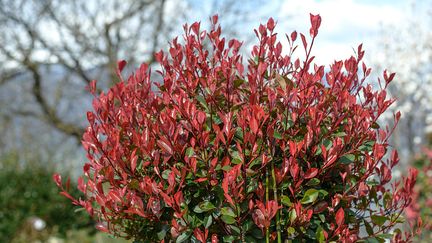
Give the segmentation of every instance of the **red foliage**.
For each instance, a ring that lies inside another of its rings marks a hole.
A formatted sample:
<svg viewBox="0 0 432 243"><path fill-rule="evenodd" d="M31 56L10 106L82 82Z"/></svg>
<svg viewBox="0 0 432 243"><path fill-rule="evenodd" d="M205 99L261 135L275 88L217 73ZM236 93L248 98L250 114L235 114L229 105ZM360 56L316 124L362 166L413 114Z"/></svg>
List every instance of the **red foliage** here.
<svg viewBox="0 0 432 243"><path fill-rule="evenodd" d="M364 52L360 44L355 55L343 61L335 61L326 72L325 67L315 64L311 52L321 21L320 15L311 15L310 45L304 35L300 35L306 56L304 60L295 57L297 32L286 36L290 47L284 53L274 31L275 21L271 19L255 31L259 43L253 48L246 68L239 50L242 43L235 39L227 40L221 36L221 29L217 22L217 16L213 17L211 31L201 31L199 22L184 27L184 44L174 39L167 53L159 52L154 55L162 68L159 72L163 79L161 84L151 82L149 66L144 64L126 80L122 79L121 72L127 62L119 61L117 72L121 81L107 92L96 95L93 103L94 111L87 114L89 124L82 141L89 161L84 167L84 179L79 179L79 188L85 195L84 199L74 199L64 191L69 198L105 223L98 226L115 234L145 240L194 239L204 242L208 240L215 242L220 238L246 241L263 237L281 240L295 238L307 240L352 242L363 238L386 238L395 225L401 212L409 205L416 174L412 172L403 182L395 182L390 185L391 171L398 161L396 151L387 160L385 156L389 149L388 139L394 128L380 128L376 121L394 101L387 98L386 87L395 75L384 73L384 84L380 81L378 90L364 81L371 71L362 61ZM365 228L368 236L360 236L360 230ZM262 229L263 235L255 235L255 229ZM63 189L59 177L55 176L56 183ZM395 116L396 123L400 116L398 112ZM97 90L92 83L91 92Z"/></svg>

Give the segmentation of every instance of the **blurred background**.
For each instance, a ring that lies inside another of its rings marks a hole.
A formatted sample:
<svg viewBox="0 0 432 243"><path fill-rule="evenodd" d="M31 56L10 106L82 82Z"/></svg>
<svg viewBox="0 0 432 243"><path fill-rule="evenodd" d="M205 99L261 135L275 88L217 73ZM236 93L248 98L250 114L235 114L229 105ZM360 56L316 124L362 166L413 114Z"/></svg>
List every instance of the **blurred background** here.
<svg viewBox="0 0 432 243"><path fill-rule="evenodd" d="M432 1L375 0L305 0L301 1L283 0L270 1L258 0L249 1L217 0L202 1L194 0L77 0L73 1L51 0L0 0L0 242L122 242L95 231L92 220L72 206L69 201L58 195L58 191L51 179L52 172L59 171L66 177L72 176L72 186L86 160L80 141L86 122L86 111L91 109L92 97L85 88L91 80L97 79L100 90L106 90L118 81L114 72L118 59L128 60L125 76L145 61L157 69L152 53L168 47L170 39L182 33L182 24L201 20L203 28L209 25L208 17L218 13L225 35L243 40L245 44L243 51L247 56L254 41L253 29L270 17L277 19L280 38L294 30L307 33L309 28L309 13L320 14L323 19L314 51L317 63L328 65L335 59L344 59L352 55L359 44L363 43L366 54L366 63L374 69L372 80L376 79L385 68L398 74L390 87L390 95L398 99L383 119L382 124L390 123L394 111L401 110L402 117L391 142L401 155L401 164L394 177L404 175L408 167L414 166L420 169L422 178L418 186L418 207L411 210L413 214L431 215L432 202L428 198L432 192L427 186L432 184L431 153L426 149L431 145L432 131Z"/></svg>

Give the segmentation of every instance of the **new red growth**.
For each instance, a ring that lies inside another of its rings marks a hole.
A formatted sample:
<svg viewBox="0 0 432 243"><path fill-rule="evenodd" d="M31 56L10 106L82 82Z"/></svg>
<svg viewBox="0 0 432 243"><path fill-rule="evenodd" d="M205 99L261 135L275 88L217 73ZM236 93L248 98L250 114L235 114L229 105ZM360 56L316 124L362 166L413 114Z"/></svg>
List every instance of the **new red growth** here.
<svg viewBox="0 0 432 243"><path fill-rule="evenodd" d="M354 55L343 61L336 61L327 68L316 64L311 52L321 21L320 15L311 15L310 41L301 33L301 42L306 58L295 58L297 31L287 36L288 45L284 49L275 32L275 21L271 19L256 30L257 42L246 65L240 52L241 42L235 39L227 40L222 36L217 16L212 17L212 28L208 31L201 30L200 23L184 26L183 40L174 39L168 52L159 52L154 55L161 66L162 83L152 82L148 65L144 64L126 80L122 79L121 72L126 63L120 60L117 71L121 81L106 93L96 94L93 103L94 110L88 113L89 125L83 137L83 146L87 152L88 162L84 167L84 179L79 179L79 188L85 195L83 199L74 199L63 189L64 194L100 220L99 229L113 234L138 240L163 241L232 241L253 242L267 240L301 239L307 241L334 241L351 242L368 238L382 239L392 237L401 241L400 233L390 234L398 222L400 214L409 204L416 173L412 173L401 182L391 182L391 171L398 161L396 150L386 157L391 151L388 141L394 128L381 128L377 121L394 101L387 98L386 87L395 74L384 73L384 80L377 89L365 81L371 70L362 61L364 54L361 44ZM55 180L62 189L61 179L56 175ZM395 117L395 124L399 118L399 112Z"/></svg>

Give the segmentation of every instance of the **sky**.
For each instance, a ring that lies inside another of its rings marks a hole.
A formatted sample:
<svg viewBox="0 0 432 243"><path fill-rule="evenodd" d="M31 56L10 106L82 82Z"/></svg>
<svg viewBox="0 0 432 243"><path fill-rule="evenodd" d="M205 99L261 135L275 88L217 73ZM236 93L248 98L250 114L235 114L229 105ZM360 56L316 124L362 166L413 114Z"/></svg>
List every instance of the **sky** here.
<svg viewBox="0 0 432 243"><path fill-rule="evenodd" d="M309 18L309 13L318 14L322 17L322 21L314 50L316 56L316 61L321 64L330 64L332 60L346 58L353 54L353 50L361 43L366 51L366 61L368 57L368 50L376 50L376 46L383 34L382 30L386 26L398 26L404 24L413 12L412 6L414 1L404 0L305 0L299 1L285 0L278 15L280 19L287 19L279 23L279 27L281 31L290 33L294 29L307 34L310 25ZM432 1L417 1L417 6ZM369 56L374 54L369 52Z"/></svg>

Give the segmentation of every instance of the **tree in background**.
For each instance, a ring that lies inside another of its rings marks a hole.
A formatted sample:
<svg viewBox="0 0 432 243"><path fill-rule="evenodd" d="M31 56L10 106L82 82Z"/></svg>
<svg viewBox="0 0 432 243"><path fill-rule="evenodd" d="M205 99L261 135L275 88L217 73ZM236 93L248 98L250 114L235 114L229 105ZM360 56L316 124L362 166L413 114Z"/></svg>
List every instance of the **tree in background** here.
<svg viewBox="0 0 432 243"><path fill-rule="evenodd" d="M379 48L379 56L375 57L375 62L378 69L385 67L391 67L393 71L397 73L395 80L389 87L390 94L397 99L390 111L400 110L402 115L398 127L395 132L392 142L400 151L404 167L412 157L419 153L422 146L427 144L427 134L431 132L432 124L432 11L432 1L414 1L411 7L411 16L402 26L387 26L383 31L382 42Z"/></svg>
<svg viewBox="0 0 432 243"><path fill-rule="evenodd" d="M408 222L417 222L420 215L424 225L422 234L417 237L415 242L431 242L432 238L432 162L431 143L432 119L432 11L432 1L412 1L410 18L402 25L384 28L380 50L384 50L375 61L379 67L391 67L397 74L394 81L389 86L390 94L397 99L390 111L400 110L402 115L398 127L395 131L392 142L401 153L402 169L409 167L415 167L419 172L413 195L413 204L405 211Z"/></svg>
<svg viewBox="0 0 432 243"><path fill-rule="evenodd" d="M66 153L75 154L76 142L80 140L85 126L83 112L89 109L91 99L87 94L84 87L94 79L100 80L100 88L107 88L118 81L114 71L117 59L127 59L132 65L143 62L153 63L154 52L167 44L173 33L173 26L178 26L189 18L209 16L215 12L219 12L227 22L232 21L236 25L226 23L232 35L240 33L244 25L238 23L247 23L253 18L258 21L259 16L248 14L260 4L259 0L244 4L232 0L216 1L208 1L204 4L192 1L156 0L142 0L138 1L126 0L90 1L83 0L71 1L50 0L42 1L20 0L0 0L0 100L2 125L0 129L3 135L0 142L3 152L19 147L22 155L26 149L28 154L42 153L45 157L49 154L61 154L60 158L64 158Z"/></svg>

